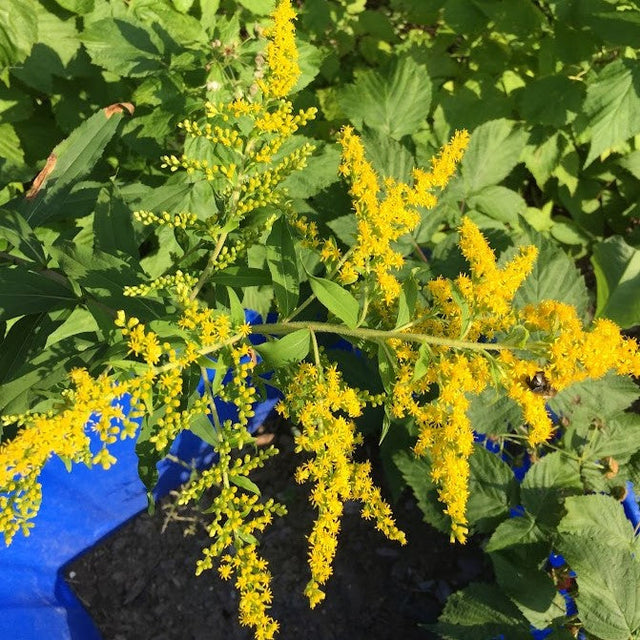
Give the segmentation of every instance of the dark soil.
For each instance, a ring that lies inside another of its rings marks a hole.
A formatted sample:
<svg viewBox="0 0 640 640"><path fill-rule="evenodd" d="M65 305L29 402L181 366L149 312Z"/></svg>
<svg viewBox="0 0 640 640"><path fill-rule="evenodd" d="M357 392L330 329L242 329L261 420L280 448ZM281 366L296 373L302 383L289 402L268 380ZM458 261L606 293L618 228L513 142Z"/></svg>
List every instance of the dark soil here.
<svg viewBox="0 0 640 640"><path fill-rule="evenodd" d="M265 496L274 496L287 505L289 515L279 519L265 532L261 544L262 554L268 559L273 578L274 601L271 613L281 624L280 640L335 640L411 640L435 638L418 624L435 622L448 595L471 581L491 579L491 571L477 545L450 546L448 538L424 523L413 498L406 493L393 508L398 523L408 536L405 548L388 541L359 515L358 504L347 504L332 578L327 587L327 599L311 612L302 593L308 578L306 537L311 529L314 513L307 499L308 487L296 485L292 477L299 460L294 454L292 437L286 424L270 424L280 455L253 477ZM193 572L202 547L210 543L203 526L205 516L187 508L177 508L169 496L152 517L143 512L67 568L68 580L107 640L251 640L251 632L237 623L237 595L231 582L222 581L213 571L196 578ZM269 426L261 439L270 439Z"/></svg>

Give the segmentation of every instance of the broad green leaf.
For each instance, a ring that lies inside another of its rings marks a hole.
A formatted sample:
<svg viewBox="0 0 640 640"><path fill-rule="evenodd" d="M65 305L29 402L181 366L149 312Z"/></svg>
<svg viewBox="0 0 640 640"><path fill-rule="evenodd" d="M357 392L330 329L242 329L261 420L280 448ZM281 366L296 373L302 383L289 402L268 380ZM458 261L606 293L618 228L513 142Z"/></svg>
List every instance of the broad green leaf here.
<svg viewBox="0 0 640 640"><path fill-rule="evenodd" d="M238 0L238 3L243 6L251 12L257 15L268 15L274 10L275 4L275 0Z"/></svg>
<svg viewBox="0 0 640 640"><path fill-rule="evenodd" d="M305 329L301 329L280 338L253 347L262 357L267 368L271 368L276 369L291 363L300 362L306 357L310 349L310 340L311 336L309 330Z"/></svg>
<svg viewBox="0 0 640 640"><path fill-rule="evenodd" d="M3 3L0 7L0 71L7 67L18 64L26 59L38 37L36 10L36 2L32 0L13 0Z"/></svg>
<svg viewBox="0 0 640 640"><path fill-rule="evenodd" d="M340 160L340 153L338 147L327 145L306 160L306 167L304 171L296 171L290 174L283 183L290 196L294 198L307 198L317 194L338 180L338 167ZM297 142L299 136L294 138Z"/></svg>
<svg viewBox="0 0 640 640"><path fill-rule="evenodd" d="M565 502L566 514L558 525L558 533L563 534L571 534L596 540L603 545L614 547L632 552L637 552L638 542L635 536L633 526L626 517L621 503L610 496L597 494L568 497Z"/></svg>
<svg viewBox="0 0 640 640"><path fill-rule="evenodd" d="M548 132L546 127L533 127L527 144L523 150L521 157L525 165L533 175L539 187L543 187L552 175L559 163L561 156L566 144L561 132L556 131ZM531 220L527 217L529 223L538 228Z"/></svg>
<svg viewBox="0 0 640 640"><path fill-rule="evenodd" d="M101 188L99 193L94 217L93 230L95 238L94 247L106 253L115 254L122 252L136 259L140 258L134 232L130 210L112 186Z"/></svg>
<svg viewBox="0 0 640 640"><path fill-rule="evenodd" d="M335 282L324 278L318 278L313 276L309 276L309 282L313 293L324 306L333 314L344 322L349 328L354 329L358 324L359 306L358 301L345 289Z"/></svg>
<svg viewBox="0 0 640 640"><path fill-rule="evenodd" d="M55 0L59 5L65 9L74 13L81 14L86 14L92 12L94 8L94 0Z"/></svg>
<svg viewBox="0 0 640 640"><path fill-rule="evenodd" d="M401 450L393 455L393 462L400 471L405 481L411 488L426 521L440 531L447 534L450 532L451 522L449 517L444 514L442 504L438 499L437 490L431 478L431 463L426 456L418 458L409 450Z"/></svg>
<svg viewBox="0 0 640 640"><path fill-rule="evenodd" d="M438 623L426 627L448 640L485 640L503 637L512 640L531 640L529 624L508 597L495 585L486 583L472 584L449 597Z"/></svg>
<svg viewBox="0 0 640 640"><path fill-rule="evenodd" d="M477 193L484 188L501 182L511 171L520 160L520 156L526 142L527 134L516 122L504 119L499 119L487 122L479 126L472 134L469 145L463 158L460 170L463 179L465 190L468 195Z"/></svg>
<svg viewBox="0 0 640 640"><path fill-rule="evenodd" d="M638 88L640 84L640 62L626 58L622 60L615 60L601 70L596 80L587 87L587 96L583 107L585 115L584 121L579 128L585 138L590 140L590 149L584 166L587 166L603 153L640 132L640 92Z"/></svg>
<svg viewBox="0 0 640 640"><path fill-rule="evenodd" d="M516 293L514 300L514 306L521 308L529 304L536 304L544 300L557 300L576 307L579 317L585 317L589 303L589 298L584 279L572 260L560 248L537 232L531 230L523 237L522 244L526 245L533 244L539 249L539 254L531 272Z"/></svg>
<svg viewBox="0 0 640 640"><path fill-rule="evenodd" d="M623 167L628 171L636 178L640 180L640 150L636 150L628 154L617 160L617 164Z"/></svg>
<svg viewBox="0 0 640 640"><path fill-rule="evenodd" d="M516 403L505 395L499 395L494 389L487 389L479 395L473 395L467 415L475 431L493 436L497 436L505 434L513 427L522 423L522 411Z"/></svg>
<svg viewBox="0 0 640 640"><path fill-rule="evenodd" d="M324 50L305 41L296 38L296 45L298 49L298 64L300 68L300 75L291 93L297 93L311 83L318 74L324 58L326 54Z"/></svg>
<svg viewBox="0 0 640 640"><path fill-rule="evenodd" d="M548 125L559 128L572 121L580 110L585 96L584 82L571 79L563 75L551 75L542 78L538 78L529 83L519 94L520 113L529 123ZM548 96L555 96L551 101Z"/></svg>
<svg viewBox="0 0 640 640"><path fill-rule="evenodd" d="M70 67L73 59L77 54L81 46L75 16L64 18L59 17L56 12L49 9L41 2L36 2L34 6L38 27L38 39L26 61L12 70L12 74L18 78L24 83L40 92L50 94L54 93L54 85L57 77L67 77L70 73Z"/></svg>
<svg viewBox="0 0 640 640"><path fill-rule="evenodd" d="M65 307L71 307L78 304L79 300L68 285L64 284L65 278L56 273L51 272L47 275L29 270L27 266L21 265L0 268L0 320L6 320L24 315L28 315Z"/></svg>
<svg viewBox="0 0 640 640"><path fill-rule="evenodd" d="M564 616L566 610L564 598L559 594L553 581L549 575L538 566L536 555L532 553L526 544L515 548L492 553L491 558L497 583L511 599L531 624L535 627L541 629L548 627L555 618ZM548 545L544 545L545 559L548 554Z"/></svg>
<svg viewBox="0 0 640 640"><path fill-rule="evenodd" d="M42 244L38 239L29 225L19 213L12 211L0 210L0 238L4 238L7 240L27 258L35 262L41 266L46 266L47 261Z"/></svg>
<svg viewBox="0 0 640 640"><path fill-rule="evenodd" d="M468 207L479 211L498 221L508 224L513 228L518 228L519 224L518 216L525 212L527 206L525 201L517 192L502 186L495 185L485 187L468 198Z"/></svg>
<svg viewBox="0 0 640 640"><path fill-rule="evenodd" d="M517 499L517 484L512 470L499 456L476 444L470 459L471 474L469 486L470 495L467 507L467 517L474 529L483 532L492 531L499 522L508 516L509 509Z"/></svg>
<svg viewBox="0 0 640 640"><path fill-rule="evenodd" d="M640 251L626 243L622 237L614 236L594 246L592 260L596 278L597 288L597 303L596 316L610 318L623 328L628 328L640 323Z"/></svg>
<svg viewBox="0 0 640 640"><path fill-rule="evenodd" d="M521 485L521 501L528 513L540 523L555 526L559 520L562 512L562 503L566 496L583 492L583 486L580 474L580 468L576 460L570 458L561 451L556 451L546 455L528 470Z"/></svg>
<svg viewBox="0 0 640 640"><path fill-rule="evenodd" d="M159 49L155 39L151 37L151 32L139 22L133 22L129 20L105 18L88 24L82 35L82 41L93 63L117 75L128 77L144 77L166 70L166 64L163 60L163 52ZM118 51L118 55L114 55L114 51Z"/></svg>
<svg viewBox="0 0 640 640"><path fill-rule="evenodd" d="M102 154L106 145L115 134L122 119L131 106L116 104L101 110L93 115L53 150L43 171L39 174L27 195L16 207L28 223L35 228L56 214L60 209L68 204L72 188L81 179L89 173Z"/></svg>
<svg viewBox="0 0 640 640"><path fill-rule="evenodd" d="M627 549L609 546L603 541L583 535L564 534L560 536L557 542L558 551L563 555L572 569L577 572L578 593L576 600L580 619L585 630L596 637L611 640L628 640L637 634L640 624L640 565L636 554L632 554Z"/></svg>
<svg viewBox="0 0 640 640"><path fill-rule="evenodd" d="M547 536L540 528L534 519L527 514L526 515L508 519L499 524L484 549L489 553L523 545L538 549L547 540Z"/></svg>
<svg viewBox="0 0 640 640"><path fill-rule="evenodd" d="M366 128L362 135L367 160L371 163L374 169L380 176L391 177L406 183L410 182L412 169L414 168L414 158L407 148L393 138L378 130Z"/></svg>
<svg viewBox="0 0 640 640"><path fill-rule="evenodd" d="M156 47L166 53L171 52L175 53L171 61L172 68L180 69L177 63L182 56L192 61L191 53L184 49L196 49L208 44L206 33L203 27L195 17L183 13L172 8L168 2L159 2L155 0L137 0L132 7L134 16L138 19L137 24L141 26L150 26L149 34L151 38L158 36L154 41ZM187 65L189 72L197 65L192 62Z"/></svg>
<svg viewBox="0 0 640 640"><path fill-rule="evenodd" d="M211 277L210 281L215 284L234 286L238 288L244 288L252 286L268 285L272 283L271 277L264 270L247 267L234 266L221 271L217 272Z"/></svg>
<svg viewBox="0 0 640 640"><path fill-rule="evenodd" d="M299 298L299 275L296 251L290 229L284 218L279 218L274 224L266 244L267 248L266 259L272 277L274 293L277 302L280 315L286 317L294 310Z"/></svg>
<svg viewBox="0 0 640 640"><path fill-rule="evenodd" d="M21 145L21 142L13 126L7 122L0 125L0 183L5 183L13 181L26 179L24 163L24 152Z"/></svg>
<svg viewBox="0 0 640 640"><path fill-rule="evenodd" d="M600 460L605 457L610 456L620 463L624 462L638 450L638 442L640 442L640 417L636 412L631 413L624 413L602 424L598 423L593 436L589 441L589 446L586 452L592 460ZM627 379L632 383L632 379Z"/></svg>
<svg viewBox="0 0 640 640"><path fill-rule="evenodd" d="M339 94L339 101L342 108L354 125L359 128L365 125L381 132L397 140L408 134L412 133L424 123L429 112L431 100L431 84L426 67L418 64L411 57L393 58L390 64L380 71L370 70L362 72L358 75L354 84L346 86Z"/></svg>

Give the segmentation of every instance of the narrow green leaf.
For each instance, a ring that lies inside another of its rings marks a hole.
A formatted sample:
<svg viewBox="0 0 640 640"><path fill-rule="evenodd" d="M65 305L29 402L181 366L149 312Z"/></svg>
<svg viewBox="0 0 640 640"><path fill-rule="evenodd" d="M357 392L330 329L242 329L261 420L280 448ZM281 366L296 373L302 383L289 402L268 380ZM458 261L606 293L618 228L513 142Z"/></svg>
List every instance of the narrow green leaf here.
<svg viewBox="0 0 640 640"><path fill-rule="evenodd" d="M240 475L230 475L229 478L230 482L239 487L247 491L256 495L260 496L261 494L259 487L252 481L248 477Z"/></svg>
<svg viewBox="0 0 640 640"><path fill-rule="evenodd" d="M104 109L93 115L81 125L65 140L54 149L45 167L32 186L27 198L19 202L17 209L32 227L38 227L45 221L53 217L68 200L73 186L91 170L101 155L106 145L116 133L119 124L129 108L113 105L109 108Z"/></svg>
<svg viewBox="0 0 640 640"><path fill-rule="evenodd" d="M94 247L106 253L115 254L122 252L137 260L139 256L138 248L135 238L131 213L128 207L111 185L101 189L98 195L94 217L93 230L95 238Z"/></svg>
<svg viewBox="0 0 640 640"><path fill-rule="evenodd" d="M333 314L344 322L349 328L354 329L358 324L359 306L358 301L345 289L338 284L328 279L309 276L309 280L313 293L324 306Z"/></svg>
<svg viewBox="0 0 640 640"><path fill-rule="evenodd" d="M302 361L307 355L310 349L310 332L306 329L301 329L279 339L261 344L254 347L257 352L262 356L267 367L276 369L290 363Z"/></svg>
<svg viewBox="0 0 640 640"><path fill-rule="evenodd" d="M398 303L398 313L395 328L401 327L409 322L413 316L417 299L418 288L416 280L412 275L404 281Z"/></svg>
<svg viewBox="0 0 640 640"><path fill-rule="evenodd" d="M70 288L59 281L36 272L31 271L25 266L19 265L14 267L0 269L0 320L5 320L20 316L73 306L78 303L78 299Z"/></svg>
<svg viewBox="0 0 640 640"><path fill-rule="evenodd" d="M192 418L189 424L189 430L200 439L214 447L218 446L219 440L218 435L209 418L205 414L200 414Z"/></svg>
<svg viewBox="0 0 640 640"><path fill-rule="evenodd" d="M244 309L237 294L232 287L226 287L226 291L229 297L230 306L231 318L234 322L240 324L244 322L245 318Z"/></svg>
<svg viewBox="0 0 640 640"><path fill-rule="evenodd" d="M268 273L261 269L237 266L239 267L230 267L222 271L217 272L212 276L210 281L215 284L230 286L234 286L243 289L250 286L270 285L272 281Z"/></svg>
<svg viewBox="0 0 640 640"><path fill-rule="evenodd" d="M266 243L267 249L267 263L272 276L274 292L280 314L285 317L293 311L297 303L299 295L299 276L296 251L290 229L284 219L280 218L274 224Z"/></svg>
<svg viewBox="0 0 640 640"><path fill-rule="evenodd" d="M38 239L30 226L18 212L10 211L0 210L0 237L4 237L26 257L41 266L46 266L47 261L42 244Z"/></svg>
<svg viewBox="0 0 640 640"><path fill-rule="evenodd" d="M433 358L431 350L427 342L420 345L418 357L416 361L412 379L414 382L420 380L428 371Z"/></svg>

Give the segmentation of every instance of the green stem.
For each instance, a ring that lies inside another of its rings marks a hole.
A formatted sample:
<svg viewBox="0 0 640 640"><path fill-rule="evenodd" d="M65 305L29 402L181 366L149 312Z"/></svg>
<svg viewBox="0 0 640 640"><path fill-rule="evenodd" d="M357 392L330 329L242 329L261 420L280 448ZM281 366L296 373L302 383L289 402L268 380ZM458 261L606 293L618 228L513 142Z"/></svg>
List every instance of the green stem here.
<svg viewBox="0 0 640 640"><path fill-rule="evenodd" d="M406 333L396 330L388 331L364 328L350 329L346 326L315 322L286 322L282 323L252 325L252 333L264 335L281 335L291 333L300 329L308 329L313 332L338 334L342 336L354 337L372 341L395 339L411 342L426 343L460 349L467 349L479 351L496 350L518 350L516 346L497 343L482 343L460 340L425 334Z"/></svg>
<svg viewBox="0 0 640 640"><path fill-rule="evenodd" d="M228 232L222 232L219 237L216 245L210 255L208 262L190 296L190 300L195 300L198 294L211 275L215 267L216 261L221 251L228 236Z"/></svg>

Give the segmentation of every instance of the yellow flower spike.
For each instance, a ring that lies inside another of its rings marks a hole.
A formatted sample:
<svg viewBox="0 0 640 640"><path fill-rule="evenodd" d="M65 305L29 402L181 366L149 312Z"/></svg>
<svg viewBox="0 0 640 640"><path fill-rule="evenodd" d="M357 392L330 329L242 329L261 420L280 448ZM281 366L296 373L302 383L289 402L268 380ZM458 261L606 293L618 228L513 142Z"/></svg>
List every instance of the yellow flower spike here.
<svg viewBox="0 0 640 640"><path fill-rule="evenodd" d="M291 5L290 0L280 0L271 16L274 23L265 31L265 35L270 39L266 53L269 70L266 81L259 81L259 85L266 96L270 97L281 98L287 95L295 85L301 73L298 63L298 52L295 43L295 31L294 22L296 14Z"/></svg>

